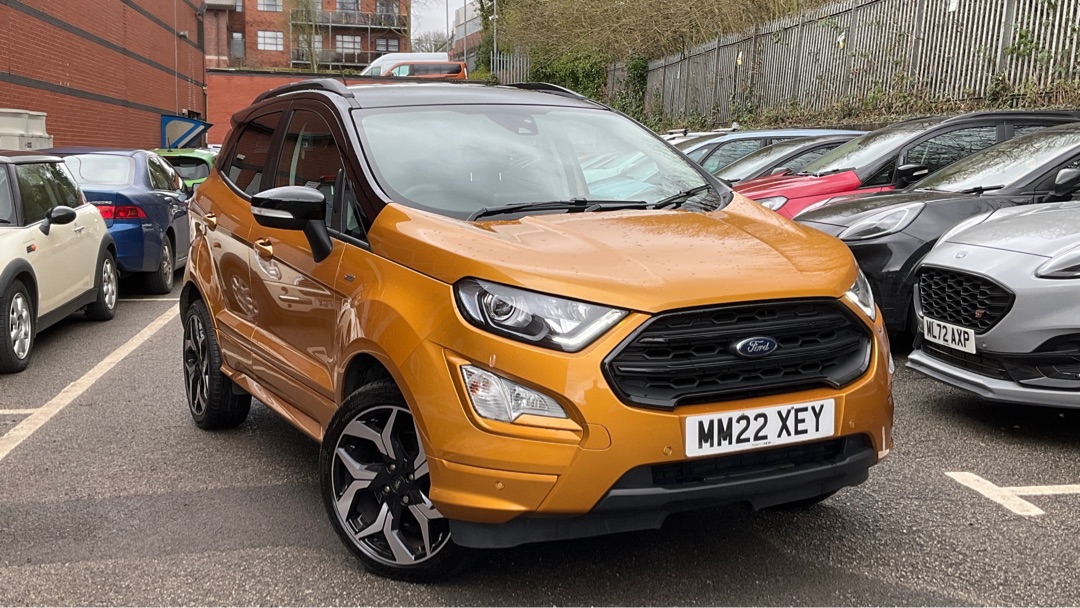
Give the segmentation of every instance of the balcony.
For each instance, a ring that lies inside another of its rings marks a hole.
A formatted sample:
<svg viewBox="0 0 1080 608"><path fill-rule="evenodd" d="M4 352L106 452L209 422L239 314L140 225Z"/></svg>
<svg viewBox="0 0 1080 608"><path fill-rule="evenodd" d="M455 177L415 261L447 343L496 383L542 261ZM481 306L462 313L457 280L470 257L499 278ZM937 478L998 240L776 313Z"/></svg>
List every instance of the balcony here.
<svg viewBox="0 0 1080 608"><path fill-rule="evenodd" d="M341 51L324 50L314 52L320 66L333 65L333 66L364 67L368 65L377 58L385 53L381 52L361 51ZM308 49L293 48L291 52L291 61L295 64L310 64Z"/></svg>
<svg viewBox="0 0 1080 608"><path fill-rule="evenodd" d="M395 29L408 29L408 19L405 15L360 12L356 11L325 11L293 10L291 16L292 23L325 26L365 27Z"/></svg>

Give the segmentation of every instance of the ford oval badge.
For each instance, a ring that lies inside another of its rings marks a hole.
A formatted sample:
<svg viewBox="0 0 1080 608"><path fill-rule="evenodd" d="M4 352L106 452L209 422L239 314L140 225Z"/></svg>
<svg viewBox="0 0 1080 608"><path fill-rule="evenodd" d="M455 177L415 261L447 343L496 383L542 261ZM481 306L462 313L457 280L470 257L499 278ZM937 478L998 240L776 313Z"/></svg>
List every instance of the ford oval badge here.
<svg viewBox="0 0 1080 608"><path fill-rule="evenodd" d="M766 356L776 351L779 345L775 339L768 337L760 336L744 339L734 344L733 349L734 353L745 358L757 358Z"/></svg>

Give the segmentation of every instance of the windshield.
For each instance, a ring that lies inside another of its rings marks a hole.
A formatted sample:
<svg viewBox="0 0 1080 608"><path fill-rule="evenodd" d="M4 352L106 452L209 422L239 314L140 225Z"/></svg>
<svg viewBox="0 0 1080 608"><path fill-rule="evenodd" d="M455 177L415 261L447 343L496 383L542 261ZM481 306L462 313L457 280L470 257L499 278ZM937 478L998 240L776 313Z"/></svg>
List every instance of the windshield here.
<svg viewBox="0 0 1080 608"><path fill-rule="evenodd" d="M945 168L917 183L913 188L953 192L961 192L981 187L1008 186L1033 172L1043 170L1047 163L1070 150L1080 146L1080 132L1072 131L1061 132L1040 130L1025 136L1018 137L978 152Z"/></svg>
<svg viewBox="0 0 1080 608"><path fill-rule="evenodd" d="M183 157L171 156L166 158L181 177L186 180L192 180L203 179L209 176L210 167L206 162L199 158L195 157Z"/></svg>
<svg viewBox="0 0 1080 608"><path fill-rule="evenodd" d="M771 145L751 153L717 170L713 174L722 179L732 182L740 181L770 167L787 155L807 145L807 141L799 140L791 140ZM796 170L800 167L793 167L789 165L787 168Z"/></svg>
<svg viewBox="0 0 1080 608"><path fill-rule="evenodd" d="M821 174L843 170L857 170L865 167L896 151L904 142L928 128L939 123L940 119L930 119L903 123L877 130L852 140L838 147L804 167L801 173L808 174Z"/></svg>
<svg viewBox="0 0 1080 608"><path fill-rule="evenodd" d="M133 157L96 154L71 155L64 158L66 164L81 185L96 185L119 186L128 185L132 182L135 166L135 161Z"/></svg>
<svg viewBox="0 0 1080 608"><path fill-rule="evenodd" d="M705 183L705 179L688 161L639 125L613 112L595 109L513 105L461 105L365 110L357 111L365 152L380 184L396 202L463 219L482 209L515 204L588 200L657 202ZM717 198L711 188L697 196Z"/></svg>

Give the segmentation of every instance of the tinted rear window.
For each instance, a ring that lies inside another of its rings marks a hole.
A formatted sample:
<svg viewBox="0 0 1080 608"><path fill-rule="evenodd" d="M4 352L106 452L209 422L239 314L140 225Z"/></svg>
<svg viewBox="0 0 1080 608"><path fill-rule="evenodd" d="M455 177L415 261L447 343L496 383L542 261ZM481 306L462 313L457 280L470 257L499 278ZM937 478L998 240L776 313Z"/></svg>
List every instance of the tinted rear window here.
<svg viewBox="0 0 1080 608"><path fill-rule="evenodd" d="M210 167L206 162L199 158L195 157L168 157L167 159L179 175L186 180L202 179L208 177L210 171Z"/></svg>

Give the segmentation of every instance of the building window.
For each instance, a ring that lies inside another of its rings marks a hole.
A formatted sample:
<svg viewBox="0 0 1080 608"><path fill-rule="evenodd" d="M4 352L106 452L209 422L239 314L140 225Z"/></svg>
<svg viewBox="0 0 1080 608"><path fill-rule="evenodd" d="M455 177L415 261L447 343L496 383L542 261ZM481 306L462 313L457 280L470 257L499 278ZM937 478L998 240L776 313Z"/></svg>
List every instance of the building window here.
<svg viewBox="0 0 1080 608"><path fill-rule="evenodd" d="M257 31L257 47L259 50L280 51L284 51L283 38L283 32L277 31Z"/></svg>
<svg viewBox="0 0 1080 608"><path fill-rule="evenodd" d="M395 38L390 39L380 38L376 40L376 50L380 52L399 52L399 40Z"/></svg>
<svg viewBox="0 0 1080 608"><path fill-rule="evenodd" d="M376 13L381 14L388 14L397 15L399 12L399 0L376 0Z"/></svg>
<svg viewBox="0 0 1080 608"><path fill-rule="evenodd" d="M244 0L235 0L234 10L237 12L242 12L243 10L244 4Z"/></svg>
<svg viewBox="0 0 1080 608"><path fill-rule="evenodd" d="M339 11L358 12L360 9L359 4L359 0L338 0L337 7Z"/></svg>
<svg viewBox="0 0 1080 608"><path fill-rule="evenodd" d="M337 35L335 41L335 50L339 53L356 53L362 51L361 36L345 35Z"/></svg>
<svg viewBox="0 0 1080 608"><path fill-rule="evenodd" d="M283 12L283 0L258 0L257 6L258 10L264 11Z"/></svg>

